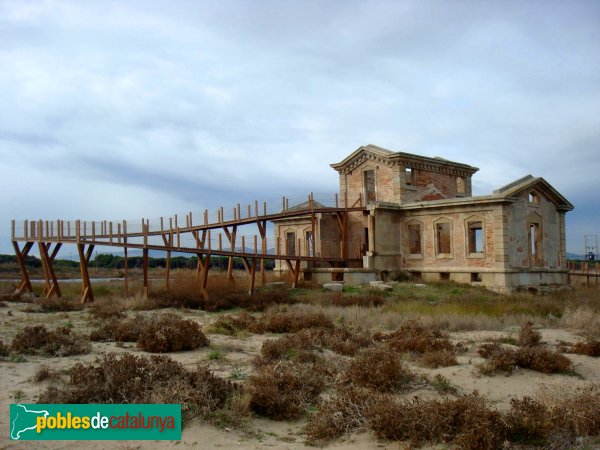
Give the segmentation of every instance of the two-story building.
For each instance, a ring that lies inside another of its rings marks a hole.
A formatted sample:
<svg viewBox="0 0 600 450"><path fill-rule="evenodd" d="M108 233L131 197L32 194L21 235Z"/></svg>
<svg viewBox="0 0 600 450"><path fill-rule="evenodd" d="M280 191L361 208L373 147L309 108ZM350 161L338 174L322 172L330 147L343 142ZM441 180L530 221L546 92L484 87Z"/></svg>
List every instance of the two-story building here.
<svg viewBox="0 0 600 450"><path fill-rule="evenodd" d="M324 278L344 279L349 282L394 278L404 271L426 281L449 280L466 283L477 283L500 290L568 284L565 236L565 213L574 207L544 179L528 175L485 196L472 196L471 179L478 168L436 157L432 158L387 150L371 144L359 148L342 161L330 166L339 173L340 199L360 197L366 206L365 211L348 213L345 243L349 252L358 252L362 258L362 267L329 268L319 267L305 267L305 278L324 282ZM326 251L324 243L340 241L336 217L320 213L315 230L309 218L297 218L275 222L275 236L288 243L319 241L319 251Z"/></svg>

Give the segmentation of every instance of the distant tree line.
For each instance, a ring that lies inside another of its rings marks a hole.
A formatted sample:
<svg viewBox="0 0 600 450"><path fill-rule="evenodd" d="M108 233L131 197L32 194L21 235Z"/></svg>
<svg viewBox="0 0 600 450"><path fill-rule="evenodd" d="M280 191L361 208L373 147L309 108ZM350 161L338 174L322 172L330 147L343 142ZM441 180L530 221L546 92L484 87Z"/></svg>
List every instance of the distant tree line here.
<svg viewBox="0 0 600 450"><path fill-rule="evenodd" d="M97 268L117 269L122 270L125 266L125 261L123 256L108 254L97 254L90 262L90 267ZM193 269L197 267L197 256L186 257L182 256L175 256L170 259L171 269ZM79 262L70 260L58 259L53 262L56 269L75 269L79 268ZM227 269L228 265L228 257L220 256L212 256L210 260L210 268ZM166 268L167 261L166 258L149 257L148 264L150 268ZM139 256L128 257L128 268L143 268L143 258ZM0 254L0 266L7 265L17 265L16 256ZM27 256L25 259L26 266L30 268L41 268L41 260L34 256ZM244 266L241 258L233 258L233 265L235 270L244 270ZM274 267L274 260L265 260L265 268L271 271Z"/></svg>

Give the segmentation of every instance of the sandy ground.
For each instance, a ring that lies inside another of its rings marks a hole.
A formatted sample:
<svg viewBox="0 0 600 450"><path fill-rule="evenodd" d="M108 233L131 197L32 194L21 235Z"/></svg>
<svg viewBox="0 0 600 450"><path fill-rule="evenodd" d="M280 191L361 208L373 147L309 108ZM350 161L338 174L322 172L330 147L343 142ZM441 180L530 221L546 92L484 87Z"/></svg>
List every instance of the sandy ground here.
<svg viewBox="0 0 600 450"><path fill-rule="evenodd" d="M573 361L575 370L581 376L546 375L528 370L520 370L511 375L480 376L476 366L484 361L477 353L479 343L515 334L516 330L457 332L451 334L452 341L464 343L466 351L458 356L459 365L429 370L407 362L416 372L431 375L442 374L458 387L460 393L469 393L475 390L488 398L499 408L508 407L511 398L532 394L542 385L575 387L593 382L600 383L600 359L571 354L565 355ZM69 448L104 449L197 448L242 449L298 449L309 448L301 431L305 421L280 422L263 419L252 419L249 432L221 429L195 421L184 428L181 441L171 442L143 441L116 442L104 441L50 441L36 442L35 448L54 449ZM36 383L31 380L37 368L43 364L57 370L70 368L77 361L92 361L96 356L110 352L130 352L145 354L130 343L123 345L112 343L92 343L93 351L86 355L57 358L26 356L25 362L0 361L0 407L0 449L32 449L31 443L8 441L9 417L9 404L18 400L22 403L35 403L38 396L51 381ZM234 369L249 374L252 369L251 359L259 353L263 342L275 335L252 335L233 337L211 334L211 347L168 355L191 368L198 363L208 364L216 374L226 378ZM23 326L42 324L50 328L68 325L73 327L74 331L89 333L88 311L61 313L39 313L23 312L28 304L7 302L8 307L0 308L0 339L7 344ZM334 449L390 449L409 448L400 443L379 442L369 434L363 433L339 439L326 447ZM543 344L549 348L582 340L575 333L561 329L543 329ZM215 320L216 315L197 310L182 314L205 325ZM420 389L406 395L434 398L439 395L431 389ZM222 360L208 361L207 354L217 348L226 355Z"/></svg>

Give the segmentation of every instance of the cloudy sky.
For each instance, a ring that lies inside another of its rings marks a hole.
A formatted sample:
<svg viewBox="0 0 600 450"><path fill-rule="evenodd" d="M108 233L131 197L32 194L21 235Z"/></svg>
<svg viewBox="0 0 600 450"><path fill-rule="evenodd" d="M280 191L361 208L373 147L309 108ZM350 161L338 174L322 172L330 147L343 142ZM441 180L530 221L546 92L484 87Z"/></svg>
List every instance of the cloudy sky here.
<svg viewBox="0 0 600 450"><path fill-rule="evenodd" d="M136 219L253 201L337 190L337 174L329 167L363 144L372 143L386 148L461 161L481 168L474 178L474 194L483 194L529 173L544 177L577 207L568 216L568 251L582 253L584 234L600 234L600 1L293 1L175 1L48 1L0 0L0 163L1 171L0 252L10 252L10 219Z"/></svg>

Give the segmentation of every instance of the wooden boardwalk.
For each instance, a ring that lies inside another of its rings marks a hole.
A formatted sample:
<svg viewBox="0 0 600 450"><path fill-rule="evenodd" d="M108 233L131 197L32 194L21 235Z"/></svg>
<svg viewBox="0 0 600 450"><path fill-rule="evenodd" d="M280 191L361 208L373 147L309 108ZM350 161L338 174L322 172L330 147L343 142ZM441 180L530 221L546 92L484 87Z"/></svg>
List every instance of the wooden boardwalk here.
<svg viewBox="0 0 600 450"><path fill-rule="evenodd" d="M598 261L569 261L568 264L569 273L570 277L585 277L586 286L591 286L592 284L597 287L599 286L600 270L600 266Z"/></svg>
<svg viewBox="0 0 600 450"><path fill-rule="evenodd" d="M148 262L150 250L167 252L166 283L168 288L171 252L194 253L198 258L197 275L201 296L208 298L208 276L211 256L228 256L228 279L233 285L233 258L241 258L249 277L248 293L254 292L257 270L260 275L260 283L265 284L264 260L273 259L284 261L291 274L293 286L297 286L301 262L306 261L312 264L319 262L329 264L333 267L343 267L350 262L361 260L363 243L349 241L347 237L347 213L366 211L361 196L354 199L343 198L339 199L337 194L317 200L311 193L306 200L295 204L283 196L281 206L269 207L265 201L261 205L257 202L242 209L239 203L227 213L221 206L212 216L207 209L195 217L190 211L182 220L177 215L152 222L146 218L136 221L55 221L39 220L18 222L12 221L12 240L21 272L21 278L16 293L33 292L29 275L25 263L25 258L34 246L38 245L45 281L44 296L61 296L59 284L52 264L64 244L76 245L80 262L82 282L81 302L93 301L93 294L88 269L95 246L104 246L122 248L124 252L126 288L128 271L127 262L129 248L142 250L143 262L143 295L148 296ZM317 214L331 214L337 218L340 239L327 241L313 239L309 242L300 238L292 253L285 242L280 242L280 237L267 237L268 223L281 219L302 217L310 220L314 237ZM258 234L238 236L239 228L256 225Z"/></svg>

